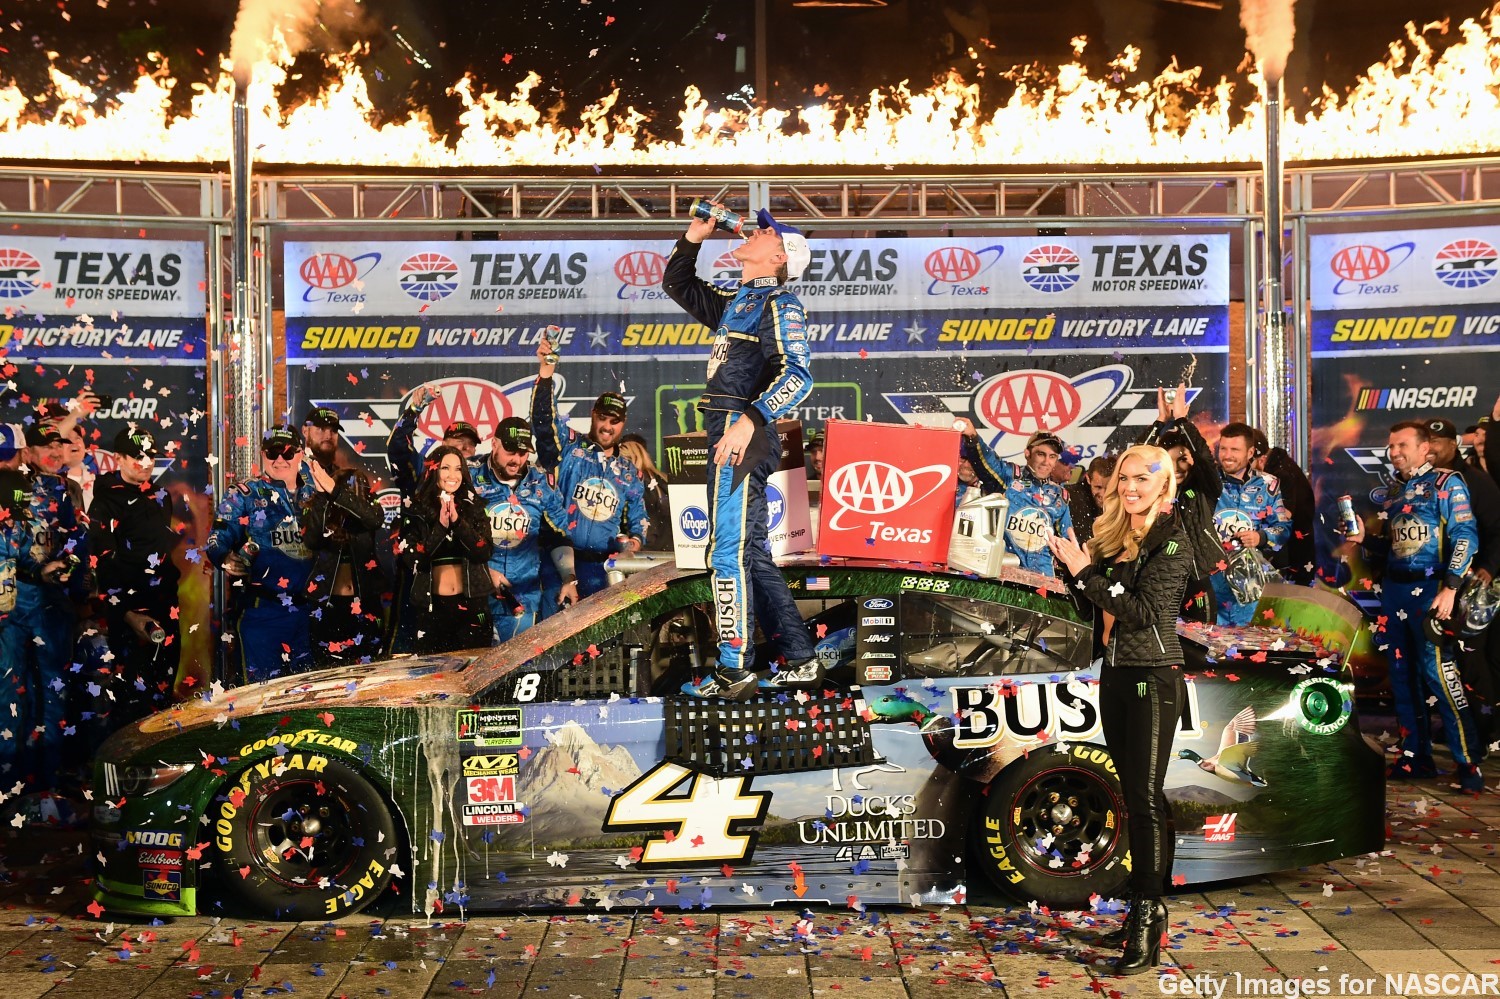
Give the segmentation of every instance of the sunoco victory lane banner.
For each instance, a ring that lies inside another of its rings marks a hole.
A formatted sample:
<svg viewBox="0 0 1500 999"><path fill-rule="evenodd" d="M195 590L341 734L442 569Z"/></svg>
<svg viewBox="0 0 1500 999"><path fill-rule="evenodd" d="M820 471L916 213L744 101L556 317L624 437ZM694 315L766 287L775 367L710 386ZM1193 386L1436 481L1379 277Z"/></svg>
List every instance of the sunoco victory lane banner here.
<svg viewBox="0 0 1500 999"><path fill-rule="evenodd" d="M155 480L184 505L192 519L188 544L179 553L184 675L196 671L198 681L205 679L211 643L207 626L209 591L198 550L213 518L208 462L205 244L191 241L0 236L0 421L21 423L44 402L73 400L86 385L109 400L86 425L99 474L118 467L110 448L116 434L132 422L151 430L161 449Z"/></svg>
<svg viewBox="0 0 1500 999"><path fill-rule="evenodd" d="M1135 440L1155 416L1155 386L1176 383L1195 358L1196 409L1221 422L1227 411L1228 237L1210 236L1008 237L812 240L812 265L791 287L805 302L817 389L795 415L813 429L830 418L949 425L955 415L971 416L1003 455L1018 455L1032 431L1055 429L1086 458ZM408 392L425 381L442 381L443 397L419 428L419 445L453 419L467 419L487 435L504 416L527 413L538 339L548 323L563 327L560 408L585 425L590 402L603 389L622 391L631 401L630 427L652 440L701 428L693 404L702 390L712 331L691 320L660 292L660 279L672 241L501 241L287 243L284 267L288 373L293 411L315 401L342 412L346 438L382 472L384 442ZM715 239L699 255L700 275L729 289L739 281L729 239Z"/></svg>
<svg viewBox="0 0 1500 999"><path fill-rule="evenodd" d="M1393 480L1384 454L1390 425L1403 420L1438 417L1450 418L1461 430L1489 412L1500 386L1500 227L1470 227L1312 236L1310 251L1312 303L1312 477L1321 508L1331 508L1338 494L1352 494L1357 512L1369 516ZM1328 539L1319 537L1319 553L1326 553Z"/></svg>

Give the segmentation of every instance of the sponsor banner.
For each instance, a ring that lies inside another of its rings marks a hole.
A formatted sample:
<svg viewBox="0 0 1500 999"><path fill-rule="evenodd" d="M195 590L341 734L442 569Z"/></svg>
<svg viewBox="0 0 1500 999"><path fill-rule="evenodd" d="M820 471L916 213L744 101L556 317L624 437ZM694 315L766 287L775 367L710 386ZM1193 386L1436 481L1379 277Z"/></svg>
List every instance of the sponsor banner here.
<svg viewBox="0 0 1500 999"><path fill-rule="evenodd" d="M97 322L116 322L115 312L141 316L201 316L205 309L205 244L189 241L0 236L0 306L7 321L22 313L75 317L92 316Z"/></svg>
<svg viewBox="0 0 1500 999"><path fill-rule="evenodd" d="M1491 302L1457 307L1382 307L1370 310L1314 312L1312 316L1312 348L1314 355L1334 353L1393 349L1427 351L1485 348L1500 348L1500 304Z"/></svg>
<svg viewBox="0 0 1500 999"><path fill-rule="evenodd" d="M1500 265L1500 227L1496 226L1469 227L1312 235L1310 240L1311 304L1314 311L1380 309L1405 306L1479 303L1494 299L1500 284L1496 279Z"/></svg>
<svg viewBox="0 0 1500 999"><path fill-rule="evenodd" d="M206 326L202 315L188 318L132 315L127 317L17 313L0 321L0 354L12 360L86 360L93 364L156 364L165 359L181 359L206 366L205 336Z"/></svg>
<svg viewBox="0 0 1500 999"><path fill-rule="evenodd" d="M947 308L1220 305L1228 301L1229 241L1226 234L1194 236L980 237L813 240L810 266L793 286L811 310L908 310L917 302ZM676 314L679 310L659 288L672 243L610 240L546 241L288 242L284 266L284 305L288 318L386 316L551 316L562 310L598 315ZM740 270L727 240L705 246L698 260L699 275L721 286L734 287Z"/></svg>
<svg viewBox="0 0 1500 999"><path fill-rule="evenodd" d="M957 477L960 435L951 429L833 421L828 424L817 552L821 555L933 562L946 561Z"/></svg>
<svg viewBox="0 0 1500 999"><path fill-rule="evenodd" d="M931 356L903 358L899 366L848 355L814 358L816 388L795 412L805 428L820 428L831 419L950 427L957 416L969 417L1003 458L1018 459L1030 434L1044 425L1060 434L1073 454L1083 461L1138 441L1156 418L1156 386L1176 384L1196 357L1195 387L1190 388L1192 411L1214 426L1228 418L1228 354L1223 352L1059 354L1014 357ZM452 420L471 421L486 440L500 420L510 415L529 416L536 361L468 365L459 376L451 364L438 360L383 368L364 361L289 367L290 409L299 415L312 403L332 407L343 419L341 461L359 461L377 478L388 479L385 456L388 439L411 392L426 382L437 382L443 398L421 415L415 437L418 449L426 449ZM569 364L566 359L554 377L559 411L576 430L587 431L591 404L603 389L622 390L631 405L627 428L646 437L661 468L673 482L683 473L663 444L666 437L703 431L702 414L695 406L704 390L704 363L643 358L629 363ZM681 481L701 481L701 474L691 473Z"/></svg>
<svg viewBox="0 0 1500 999"><path fill-rule="evenodd" d="M917 309L908 301L884 306L880 312L822 311L810 304L806 336L816 354L900 352L1039 352L1150 349L1228 350L1228 310L1226 305L1090 308L987 309L982 316L951 309ZM665 355L708 355L714 332L676 310L662 317L551 311L533 321L514 315L341 316L337 318L289 318L286 325L288 357L292 363L318 363L332 358L362 359L421 357L532 359L548 324L562 328L556 342L563 358L636 358Z"/></svg>

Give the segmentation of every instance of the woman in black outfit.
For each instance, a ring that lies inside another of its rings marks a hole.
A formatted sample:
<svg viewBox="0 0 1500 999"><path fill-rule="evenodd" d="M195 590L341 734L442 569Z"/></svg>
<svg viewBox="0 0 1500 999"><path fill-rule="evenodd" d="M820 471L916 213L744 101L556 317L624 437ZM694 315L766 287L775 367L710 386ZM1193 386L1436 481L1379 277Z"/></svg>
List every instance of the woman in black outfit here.
<svg viewBox="0 0 1500 999"><path fill-rule="evenodd" d="M1168 915L1161 897L1170 890L1174 838L1164 784L1174 733L1187 693L1180 671L1183 659L1175 628L1191 562L1188 539L1174 510L1176 491L1171 458L1158 446L1139 444L1126 449L1117 465L1116 486L1107 496L1088 549L1057 535L1051 541L1054 552L1075 578L1075 584L1095 606L1096 657L1102 655L1099 696L1103 734L1121 781L1132 862L1123 955L1115 964L1116 974L1138 974L1157 964Z"/></svg>
<svg viewBox="0 0 1500 999"><path fill-rule="evenodd" d="M375 557L376 532L383 524L384 512L372 496L370 478L362 468L335 468L330 475L319 462L309 461L306 466L317 490L304 509L301 520L302 539L313 560L307 584L307 602L312 608L310 624L314 669L373 660L381 651L381 614L385 580Z"/></svg>
<svg viewBox="0 0 1500 999"><path fill-rule="evenodd" d="M455 448L445 445L434 449L425 459L426 474L403 518L398 554L412 576L407 612L416 624L415 652L428 654L488 647L494 640L488 600L493 588L487 565L493 549L485 506L474 490L464 455Z"/></svg>

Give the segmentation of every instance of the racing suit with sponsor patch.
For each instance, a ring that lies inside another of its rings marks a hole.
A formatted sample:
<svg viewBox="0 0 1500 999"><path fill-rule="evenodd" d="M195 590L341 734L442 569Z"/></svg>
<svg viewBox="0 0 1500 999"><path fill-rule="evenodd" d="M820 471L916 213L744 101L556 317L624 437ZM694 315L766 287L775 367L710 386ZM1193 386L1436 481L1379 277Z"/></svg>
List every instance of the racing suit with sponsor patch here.
<svg viewBox="0 0 1500 999"><path fill-rule="evenodd" d="M536 468L528 468L518 480L505 480L487 462L473 474L474 487L485 508L491 531L492 553L487 565L505 576L522 612L518 614L497 597L490 597L492 616L498 640L503 642L537 623L542 595L540 574L542 525L546 524L559 535L567 536L569 519L561 495L548 484L544 475Z"/></svg>
<svg viewBox="0 0 1500 999"><path fill-rule="evenodd" d="M617 452L607 455L588 436L577 433L556 411L553 378L538 378L532 397L532 426L539 467L556 474L556 491L561 495L566 511L566 536L574 549L580 599L606 588L608 581L604 563L619 549L622 515L628 524L628 533L643 544L649 525L644 502L644 488L634 466ZM543 618L551 610L543 600Z"/></svg>
<svg viewBox="0 0 1500 999"><path fill-rule="evenodd" d="M21 666L29 652L24 646L29 636L19 619L12 625L18 603L22 576L34 578L41 567L35 564L28 523L0 508L0 551L0 717L21 719L32 685L26 680ZM0 781L8 789L18 776L19 748L24 739L18 738L0 738Z"/></svg>
<svg viewBox="0 0 1500 999"><path fill-rule="evenodd" d="M1239 531L1250 529L1260 532L1263 550L1278 550L1289 539L1292 528L1292 517L1282 501L1278 479L1247 468L1246 478L1240 479L1221 473L1222 489L1214 511L1214 524L1222 543L1228 543ZM1212 581L1220 624L1235 626L1250 625L1255 609L1255 603L1237 603L1225 572L1213 573Z"/></svg>
<svg viewBox="0 0 1500 999"><path fill-rule="evenodd" d="M1054 534L1069 535L1073 528L1069 498L1063 485L1037 479L1028 468L1000 459L989 445L978 437L963 438L963 456L969 459L985 493L1004 492L1009 502L1005 531L1006 547L1020 559L1022 569L1054 577L1058 575L1048 539Z"/></svg>
<svg viewBox="0 0 1500 999"><path fill-rule="evenodd" d="M1480 546L1466 482L1459 473L1423 464L1384 503L1387 537L1370 539L1369 546L1389 545L1381 589L1381 616L1376 625L1376 644L1387 656L1398 722L1401 729L1403 757L1398 763L1419 770L1432 769L1432 739L1425 704L1427 695L1435 698L1453 758L1460 766L1475 763L1483 754L1473 726L1468 702L1451 646L1436 647L1423 632L1425 618L1440 587L1458 588Z"/></svg>
<svg viewBox="0 0 1500 999"><path fill-rule="evenodd" d="M312 482L299 474L295 492L265 475L240 484L219 505L205 553L217 568L249 540L260 546L247 576L231 580L231 592L238 594L229 622L238 652L238 662L229 675L238 682L257 682L278 675L304 671L312 666L308 610L304 598L313 561L303 542L300 524L302 510L314 493Z"/></svg>
<svg viewBox="0 0 1500 999"><path fill-rule="evenodd" d="M813 389L804 307L796 295L769 276L745 282L733 293L715 287L695 274L700 245L680 238L664 270L663 287L670 297L702 324L716 331L707 371L707 391L698 405L705 415L710 461L708 472L709 554L721 670L749 669L753 662L751 607L763 633L791 664L813 658L813 645L781 573L772 560L767 539L766 487L769 476L779 467L782 451L774 421L793 412ZM714 466L711 453L726 430L738 420L751 419L757 430L738 465Z"/></svg>
<svg viewBox="0 0 1500 999"><path fill-rule="evenodd" d="M19 560L14 606L0 631L0 685L17 693L20 706L18 721L4 723L16 727L15 742L23 742L34 756L21 764L22 775L35 774L40 788L53 787L55 773L76 740L66 738L76 724L68 705L76 614L70 590L86 584L91 560L87 537L87 522L76 485L59 475L42 473L32 476L22 543L28 547L27 555ZM48 582L40 575L50 562L77 560L67 582Z"/></svg>

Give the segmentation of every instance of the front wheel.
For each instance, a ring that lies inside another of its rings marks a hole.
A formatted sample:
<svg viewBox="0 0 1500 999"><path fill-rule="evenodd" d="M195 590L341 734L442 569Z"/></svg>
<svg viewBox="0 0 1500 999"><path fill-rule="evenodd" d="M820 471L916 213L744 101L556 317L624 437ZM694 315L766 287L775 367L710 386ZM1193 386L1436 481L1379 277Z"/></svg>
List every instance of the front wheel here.
<svg viewBox="0 0 1500 999"><path fill-rule="evenodd" d="M1069 909L1087 906L1090 896L1118 897L1128 877L1128 845L1121 793L1113 762L1104 748L1076 743L1059 753L1053 745L1040 748L1002 770L988 786L972 832L971 855L990 881L1003 892L1021 901L1034 900L1054 908Z"/></svg>
<svg viewBox="0 0 1500 999"><path fill-rule="evenodd" d="M391 859L397 855L398 833L390 812L379 792L354 770L335 759L299 753L255 765L226 787L215 826L215 842L224 868L220 875L229 893L269 918L298 920L335 918L357 912L383 893L392 881Z"/></svg>

